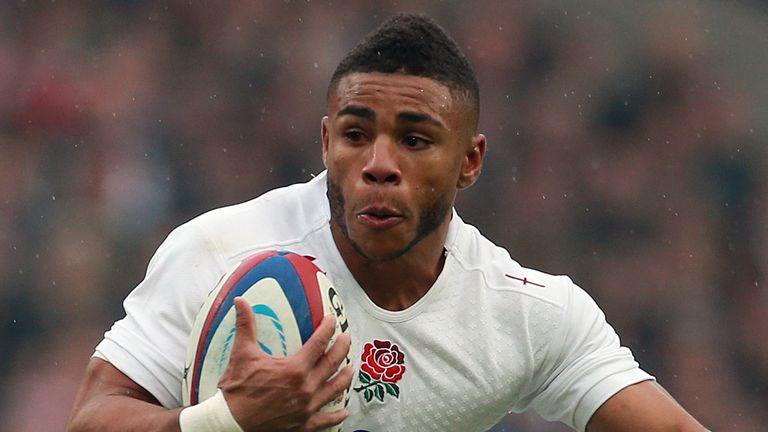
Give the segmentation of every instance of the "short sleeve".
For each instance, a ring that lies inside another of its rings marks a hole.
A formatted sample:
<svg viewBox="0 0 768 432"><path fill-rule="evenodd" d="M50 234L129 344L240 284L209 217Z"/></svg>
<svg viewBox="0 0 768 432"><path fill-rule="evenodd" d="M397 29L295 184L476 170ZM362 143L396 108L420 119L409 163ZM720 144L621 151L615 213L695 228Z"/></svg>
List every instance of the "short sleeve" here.
<svg viewBox="0 0 768 432"><path fill-rule="evenodd" d="M181 406L181 383L183 376L187 342L194 320L206 297L226 270L223 259L219 255L214 244L199 230L188 224L175 229L158 249L149 264L145 278L127 297L124 302L126 316L114 324L96 348L95 356L107 361L157 398L164 407L171 408Z"/></svg>
<svg viewBox="0 0 768 432"><path fill-rule="evenodd" d="M591 297L579 287L571 283L562 319L559 335L552 343L548 357L537 380L541 385L540 390L532 402L533 408L544 418L551 421L560 421L580 431L584 431L590 418L605 401L625 387L654 377L640 369L629 348L620 346L619 338L615 331L607 322L603 313Z"/></svg>

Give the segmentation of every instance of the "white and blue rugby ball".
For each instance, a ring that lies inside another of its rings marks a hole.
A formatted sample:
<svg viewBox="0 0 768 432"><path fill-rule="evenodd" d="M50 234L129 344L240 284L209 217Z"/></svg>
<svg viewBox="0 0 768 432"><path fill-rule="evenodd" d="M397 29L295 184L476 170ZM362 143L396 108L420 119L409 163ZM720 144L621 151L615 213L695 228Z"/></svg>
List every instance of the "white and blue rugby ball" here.
<svg viewBox="0 0 768 432"><path fill-rule="evenodd" d="M285 357L295 354L310 337L326 314L334 314L338 318L331 344L339 334L349 331L342 302L328 278L309 258L291 252L279 251L265 251L254 254L243 260L228 273L224 275L219 283L210 293L197 316L188 343L184 377L182 385L184 406L193 405L214 395L217 390L219 380L226 370L235 333L235 317L234 298L240 296L248 300L256 317L257 337L261 348L268 354L279 357ZM322 409L335 410L345 407L349 400L349 388L343 395ZM339 369L351 363L351 352L340 365Z"/></svg>

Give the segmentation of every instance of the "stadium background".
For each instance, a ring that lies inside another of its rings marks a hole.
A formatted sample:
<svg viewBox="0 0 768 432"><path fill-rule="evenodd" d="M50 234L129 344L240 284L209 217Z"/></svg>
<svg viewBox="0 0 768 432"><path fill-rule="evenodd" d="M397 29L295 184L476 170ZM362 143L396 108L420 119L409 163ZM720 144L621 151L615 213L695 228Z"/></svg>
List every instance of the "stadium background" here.
<svg viewBox="0 0 768 432"><path fill-rule="evenodd" d="M553 273L567 273L596 298L638 360L705 424L717 431L758 431L768 423L768 283L766 273L766 138L768 131L768 6L762 1L676 1L364 2L267 1L259 2L149 1L10 1L0 4L0 366L0 429L11 431L61 431L87 360L105 329L122 314L121 300L141 278L150 255L173 227L210 208L243 201L279 185L306 180L321 169L318 136L328 78L343 54L384 18L399 10L423 11L437 18L457 39L477 71L482 93L481 127L491 142L486 168L478 184L460 196L459 211L524 264ZM565 428L526 415L506 417L497 431L561 431Z"/></svg>

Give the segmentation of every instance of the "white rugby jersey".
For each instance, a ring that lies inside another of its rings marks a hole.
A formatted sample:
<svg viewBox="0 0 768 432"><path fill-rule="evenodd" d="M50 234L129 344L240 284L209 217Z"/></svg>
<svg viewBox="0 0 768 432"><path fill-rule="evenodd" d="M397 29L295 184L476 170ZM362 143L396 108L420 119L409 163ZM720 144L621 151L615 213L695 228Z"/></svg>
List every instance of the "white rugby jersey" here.
<svg viewBox="0 0 768 432"><path fill-rule="evenodd" d="M426 295L408 309L394 312L379 308L367 297L344 263L331 236L324 172L309 182L276 189L246 203L213 210L175 229L158 249L144 279L124 301L126 316L111 327L95 352L155 396L167 408L179 407L187 341L196 315L206 297L224 273L248 255L266 249L287 250L317 258L315 263L328 274L343 300L351 330L356 371L351 391L350 416L344 423L343 431L485 431L511 411L520 412L533 408L547 420L559 420L582 432L589 418L604 401L627 385L654 378L641 370L628 349L620 346L618 337L595 302L566 276L553 276L519 266L504 249L497 247L454 212L445 244L446 260L441 274Z"/></svg>

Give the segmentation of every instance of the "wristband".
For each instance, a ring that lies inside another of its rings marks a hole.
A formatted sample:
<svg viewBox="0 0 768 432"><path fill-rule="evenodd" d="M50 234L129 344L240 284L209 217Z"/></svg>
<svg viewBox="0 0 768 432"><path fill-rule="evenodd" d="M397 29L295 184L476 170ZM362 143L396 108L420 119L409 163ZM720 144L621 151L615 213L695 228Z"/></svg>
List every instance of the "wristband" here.
<svg viewBox="0 0 768 432"><path fill-rule="evenodd" d="M182 432L244 432L232 415L222 392L219 388L214 396L196 405L187 407L182 410L179 417L179 424Z"/></svg>

